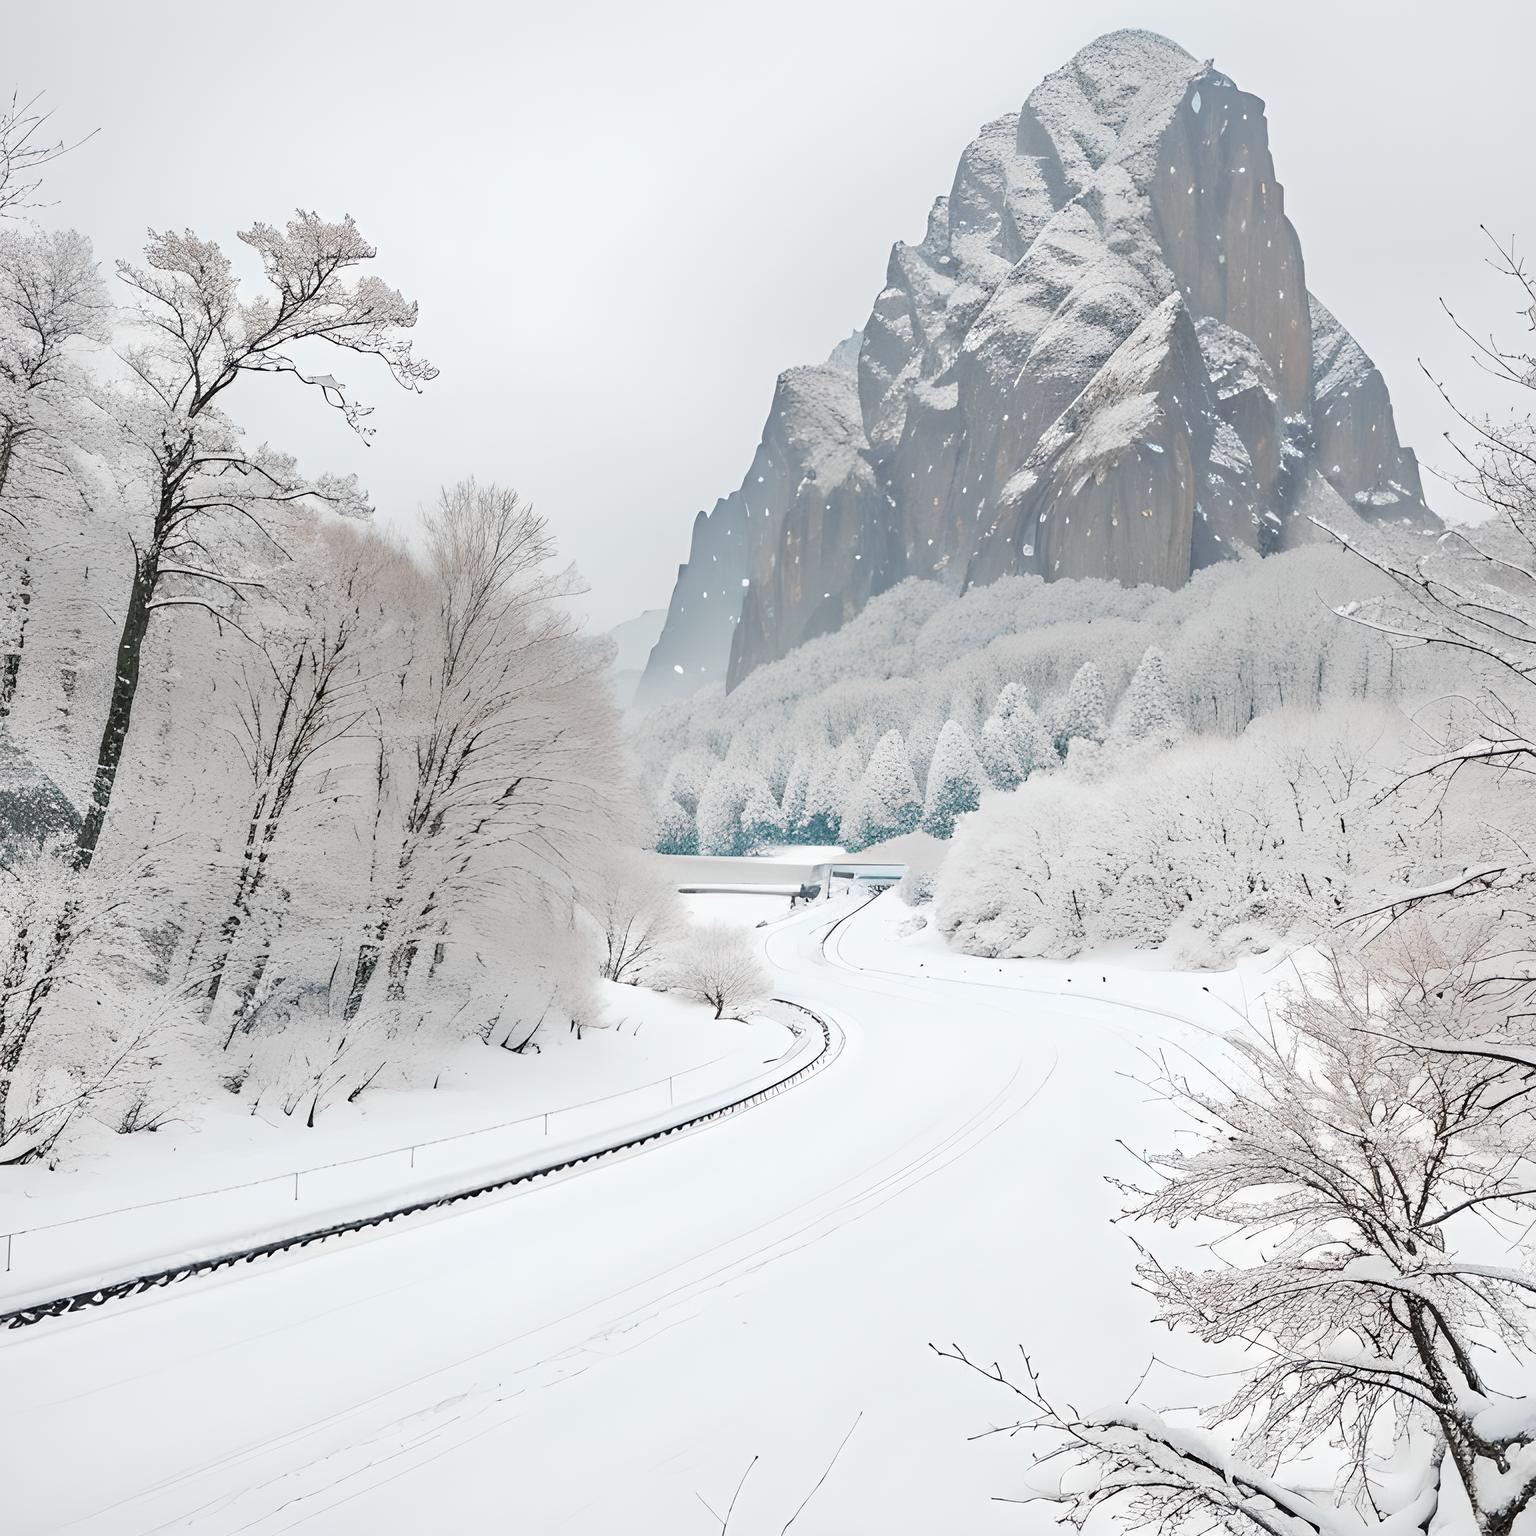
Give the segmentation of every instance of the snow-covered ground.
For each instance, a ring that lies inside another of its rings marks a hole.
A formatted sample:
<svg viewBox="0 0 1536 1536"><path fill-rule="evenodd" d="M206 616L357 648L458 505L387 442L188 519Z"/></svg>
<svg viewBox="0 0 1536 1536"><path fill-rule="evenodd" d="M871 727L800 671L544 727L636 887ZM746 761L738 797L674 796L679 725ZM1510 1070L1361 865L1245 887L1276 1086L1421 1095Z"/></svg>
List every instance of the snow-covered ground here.
<svg viewBox="0 0 1536 1536"><path fill-rule="evenodd" d="M1014 1415L1008 1396L928 1351L930 1340L1002 1359L1023 1343L1062 1395L1090 1403L1129 1392L1156 1345L1105 1173L1129 1171L1117 1138L1134 1147L1166 1141L1169 1120L1134 1077L1142 1049L1166 1043L1204 1053L1244 999L1237 978L953 958L888 894L864 909L828 903L759 930L781 991L833 1016L848 1036L841 1058L804 1084L719 1126L569 1179L0 1337L0 1443L8 1448L7 1532L392 1532L707 1533L756 1456L730 1526L734 1536L780 1531L857 1422L833 1471L794 1526L806 1534L1053 1531L1048 1510L993 1502L1024 1491L1024 1446L1006 1437L967 1438Z"/></svg>
<svg viewBox="0 0 1536 1536"><path fill-rule="evenodd" d="M304 1113L256 1112L241 1098L214 1102L152 1134L121 1137L102 1130L97 1141L71 1144L66 1165L57 1171L33 1164L6 1170L0 1185L0 1308L41 1300L171 1262L369 1212L531 1162L546 1162L628 1127L681 1118L690 1105L714 1102L754 1077L795 1043L788 1029L765 1018L750 1024L715 1019L704 1006L639 988L602 983L606 1023L577 1037L566 1028L542 1030L532 1050L520 1054L475 1044L461 1047L430 1089L373 1089L354 1104L337 1103L305 1129Z"/></svg>

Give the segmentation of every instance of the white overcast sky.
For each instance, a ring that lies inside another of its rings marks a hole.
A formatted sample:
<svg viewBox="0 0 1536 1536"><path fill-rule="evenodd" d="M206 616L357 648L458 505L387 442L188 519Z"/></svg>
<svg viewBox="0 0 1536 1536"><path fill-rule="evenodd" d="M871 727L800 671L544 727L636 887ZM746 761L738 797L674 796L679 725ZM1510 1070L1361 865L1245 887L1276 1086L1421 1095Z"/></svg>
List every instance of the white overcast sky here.
<svg viewBox="0 0 1536 1536"><path fill-rule="evenodd" d="M517 486L538 504L590 585L589 614L602 627L666 602L696 512L740 483L781 368L818 359L866 317L894 238L917 239L968 138L1098 33L1127 25L1163 32L1267 101L1273 153L1314 288L1385 370L1404 436L1433 462L1446 416L1416 366L1419 355L1458 381L1473 377L1436 300L1445 294L1482 323L1512 324L1513 301L1483 268L1478 223L1536 241L1528 98L1536 52L1536 7L1519 0L1269 0L1073 0L833 0L490 3L265 0L259 5L55 0L6 10L0 82L46 92L62 132L101 131L51 172L47 220L82 227L105 261L137 253L145 226L189 226L228 243L251 220L281 221L295 205L353 215L381 253L377 271L421 303L418 349L443 369L424 397L410 399L351 362L335 371L377 405L378 442L364 450L337 420L263 379L243 408L252 430L298 452L307 469L358 470L385 520L406 527L439 483L471 473Z"/></svg>

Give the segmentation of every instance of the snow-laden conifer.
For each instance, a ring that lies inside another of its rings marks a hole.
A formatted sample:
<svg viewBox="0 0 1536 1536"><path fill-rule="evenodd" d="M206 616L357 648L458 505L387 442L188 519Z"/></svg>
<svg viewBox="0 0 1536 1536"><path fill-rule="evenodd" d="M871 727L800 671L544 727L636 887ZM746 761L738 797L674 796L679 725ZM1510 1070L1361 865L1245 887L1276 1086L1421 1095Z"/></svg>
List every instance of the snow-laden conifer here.
<svg viewBox="0 0 1536 1536"><path fill-rule="evenodd" d="M864 847L914 830L922 817L922 801L901 733L894 730L883 735L875 747L853 800L853 813L845 833L852 847Z"/></svg>
<svg viewBox="0 0 1536 1536"><path fill-rule="evenodd" d="M985 780L984 769L964 728L958 721L949 720L941 731L928 774L922 820L923 829L940 839L952 836L958 818L977 808Z"/></svg>

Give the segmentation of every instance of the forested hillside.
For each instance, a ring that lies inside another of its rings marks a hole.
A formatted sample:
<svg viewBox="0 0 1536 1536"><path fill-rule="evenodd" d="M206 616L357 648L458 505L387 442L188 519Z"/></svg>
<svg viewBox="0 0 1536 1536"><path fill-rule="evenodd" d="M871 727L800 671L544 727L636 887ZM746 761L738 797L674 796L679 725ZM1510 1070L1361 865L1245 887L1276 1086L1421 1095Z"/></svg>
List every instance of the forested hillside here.
<svg viewBox="0 0 1536 1536"><path fill-rule="evenodd" d="M1266 712L1397 700L1427 690L1446 669L1442 660L1392 652L1379 635L1341 621L1334 609L1385 586L1383 580L1338 546L1315 545L1263 560L1252 559L1205 570L1178 591L1089 580L1048 584L1037 577L1008 577L957 598L938 584L911 580L879 598L837 634L812 641L722 698L718 689L645 717L640 727L641 755L653 776L658 846L674 851L739 852L781 841L840 842L855 849L920 826L943 838L988 789L1006 790L1069 763L1078 778L1107 774L1146 738L1239 734Z"/></svg>
<svg viewBox="0 0 1536 1536"><path fill-rule="evenodd" d="M300 211L283 226L253 222L232 247L189 231L159 231L108 280L84 235L26 222L45 151L37 114L19 106L0 127L0 351L0 1162L46 1154L73 1123L151 1129L179 1106L228 1091L307 1119L376 1082L419 1080L462 1038L521 1039L543 1019L581 1020L594 1006L597 930L577 917L605 861L636 834L603 645L584 638L566 615L547 525L509 489L458 478L455 466L414 550L372 531L370 498L355 481L303 470L281 447L249 441L240 414L253 389L291 390L342 431L370 436L369 408L338 373L419 391L437 375L412 349L418 310L375 272L375 251L352 221Z"/></svg>

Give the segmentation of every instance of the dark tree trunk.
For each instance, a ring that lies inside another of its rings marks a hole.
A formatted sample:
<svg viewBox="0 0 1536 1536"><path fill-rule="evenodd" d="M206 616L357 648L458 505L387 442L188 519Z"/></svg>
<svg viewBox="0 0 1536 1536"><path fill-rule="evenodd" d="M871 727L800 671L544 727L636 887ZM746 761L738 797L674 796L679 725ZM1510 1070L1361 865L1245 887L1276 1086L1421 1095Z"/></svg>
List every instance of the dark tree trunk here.
<svg viewBox="0 0 1536 1536"><path fill-rule="evenodd" d="M389 1001L398 1002L404 1000L407 980L417 952L418 946L416 941L412 940L405 943L397 945L391 954L387 971L387 988L386 995Z"/></svg>
<svg viewBox="0 0 1536 1536"><path fill-rule="evenodd" d="M8 1134L7 1110L10 1090L27 1041L40 1016L44 1003L51 992L59 965L72 942L77 906L68 902L53 930L42 974L30 989L24 1013L6 1025L0 1021L0 1079L0 1138ZM25 949L20 958L25 965Z"/></svg>
<svg viewBox="0 0 1536 1536"><path fill-rule="evenodd" d="M107 716L99 749L90 802L77 839L73 862L76 870L88 869L94 857L110 803L129 730L140 674L143 646L149 628L159 576L160 557L171 510L169 492L165 493L153 540L136 558L135 574L117 648L116 665Z"/></svg>
<svg viewBox="0 0 1536 1536"><path fill-rule="evenodd" d="M353 978L342 1016L347 1021L351 1021L359 1010L368 985L376 968L381 950L380 944L364 942L359 948L355 964Z"/></svg>
<svg viewBox="0 0 1536 1536"><path fill-rule="evenodd" d="M18 591L11 604L16 615L15 646L0 658L0 722L8 717L12 708L17 687L24 646L31 599L30 554L23 557L22 568L18 582Z"/></svg>
<svg viewBox="0 0 1536 1536"><path fill-rule="evenodd" d="M230 908L219 927L218 948L210 966L210 974L205 997L205 1022L217 999L236 936L247 912L248 897L254 894L255 866L255 852L264 802L259 803L248 825L237 885Z"/></svg>

